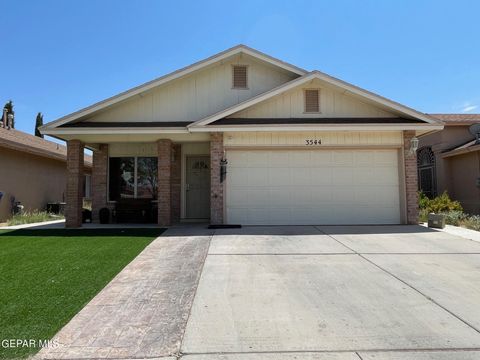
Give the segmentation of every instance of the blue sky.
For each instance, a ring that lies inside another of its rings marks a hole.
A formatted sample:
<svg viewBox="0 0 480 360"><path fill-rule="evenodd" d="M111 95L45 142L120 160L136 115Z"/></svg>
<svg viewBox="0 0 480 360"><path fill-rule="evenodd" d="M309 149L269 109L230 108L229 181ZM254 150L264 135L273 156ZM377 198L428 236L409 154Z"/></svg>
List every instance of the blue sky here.
<svg viewBox="0 0 480 360"><path fill-rule="evenodd" d="M424 112L480 112L480 60L480 46L479 1L423 1L391 0L273 1L134 1L108 0L96 1L0 0L2 15L0 34L2 49L0 56L1 72L0 103L12 99L15 105L17 129L32 133L37 112L42 111L47 122L142 83L214 54L237 44L242 43L309 70L320 70Z"/></svg>

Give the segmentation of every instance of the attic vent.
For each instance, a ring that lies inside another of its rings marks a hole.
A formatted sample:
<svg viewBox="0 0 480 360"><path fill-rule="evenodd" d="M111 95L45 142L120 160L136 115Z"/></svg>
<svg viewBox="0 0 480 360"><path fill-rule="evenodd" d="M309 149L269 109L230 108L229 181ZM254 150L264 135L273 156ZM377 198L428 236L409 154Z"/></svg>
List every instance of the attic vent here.
<svg viewBox="0 0 480 360"><path fill-rule="evenodd" d="M306 89L304 93L305 99L305 113L319 113L320 111L320 97L319 90L317 89Z"/></svg>
<svg viewBox="0 0 480 360"><path fill-rule="evenodd" d="M234 65L232 70L233 72L233 83L232 88L237 89L247 89L247 66L245 65Z"/></svg>

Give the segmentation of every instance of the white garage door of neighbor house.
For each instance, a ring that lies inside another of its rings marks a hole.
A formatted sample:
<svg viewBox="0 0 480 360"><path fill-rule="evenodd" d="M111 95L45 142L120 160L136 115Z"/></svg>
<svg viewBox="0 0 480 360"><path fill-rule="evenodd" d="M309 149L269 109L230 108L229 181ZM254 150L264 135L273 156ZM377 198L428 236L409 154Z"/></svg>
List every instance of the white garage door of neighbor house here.
<svg viewBox="0 0 480 360"><path fill-rule="evenodd" d="M227 155L228 165L226 188L226 208L227 222L233 224L257 225L358 224L400 224L400 214L398 160L398 150L276 150L272 151L260 150L230 150Z"/></svg>

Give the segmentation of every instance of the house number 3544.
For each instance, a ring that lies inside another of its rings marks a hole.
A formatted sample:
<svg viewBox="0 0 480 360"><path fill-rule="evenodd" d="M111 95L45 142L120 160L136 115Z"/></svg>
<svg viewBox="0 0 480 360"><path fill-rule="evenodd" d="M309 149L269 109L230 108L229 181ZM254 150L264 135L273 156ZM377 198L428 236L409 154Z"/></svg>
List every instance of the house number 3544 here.
<svg viewBox="0 0 480 360"><path fill-rule="evenodd" d="M317 139L305 139L305 145L311 146L314 145L321 145L321 140Z"/></svg>

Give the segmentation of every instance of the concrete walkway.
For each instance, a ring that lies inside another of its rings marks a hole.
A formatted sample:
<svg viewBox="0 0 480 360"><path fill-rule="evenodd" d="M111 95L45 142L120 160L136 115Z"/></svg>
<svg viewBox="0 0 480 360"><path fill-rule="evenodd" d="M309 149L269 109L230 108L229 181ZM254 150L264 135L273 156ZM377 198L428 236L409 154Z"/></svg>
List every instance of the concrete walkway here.
<svg viewBox="0 0 480 360"><path fill-rule="evenodd" d="M178 353L200 274L207 252L212 232L200 227L191 226L172 228L155 240L121 272L55 336L54 340L62 345L57 348L44 349L37 354L37 359L84 359L107 358L114 359L137 358L154 358Z"/></svg>

